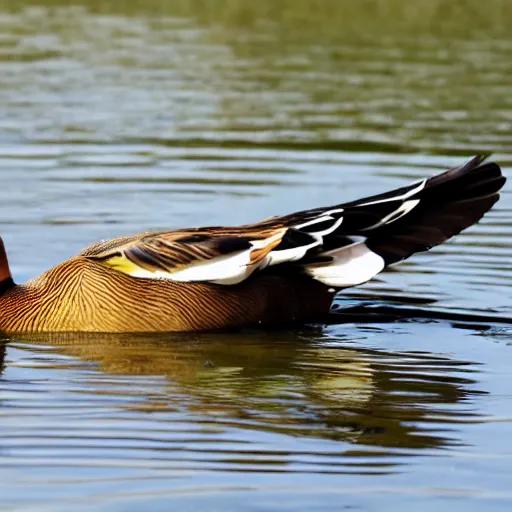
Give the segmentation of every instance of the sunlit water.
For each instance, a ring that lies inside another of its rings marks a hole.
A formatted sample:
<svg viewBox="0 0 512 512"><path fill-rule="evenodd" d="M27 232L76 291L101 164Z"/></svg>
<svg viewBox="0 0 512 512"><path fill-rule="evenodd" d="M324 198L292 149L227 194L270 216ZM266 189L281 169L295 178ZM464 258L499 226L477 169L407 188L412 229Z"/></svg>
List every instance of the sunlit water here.
<svg viewBox="0 0 512 512"><path fill-rule="evenodd" d="M145 230L251 222L281 213L354 199L418 179L460 162L476 151L492 152L509 176L512 169L511 39L500 28L508 13L502 2L480 8L479 14L445 10L438 0L443 22L429 24L418 14L385 13L377 24L367 10L350 12L354 23L348 24L345 11L314 9L304 0L293 10L252 9L250 2L225 2L225 13L192 3L195 7L109 5L93 1L70 9L53 2L0 12L0 225L16 280L24 280L73 255L91 241ZM290 331L158 336L73 335L2 338L0 353L0 508L131 510L254 510L430 510L437 505L452 510L509 510L511 500L512 368L512 195L508 184L498 205L480 225L426 255L420 255L370 283L337 299L337 308L372 303L422 309L426 316L455 315L454 320L414 319L388 323L342 323Z"/></svg>

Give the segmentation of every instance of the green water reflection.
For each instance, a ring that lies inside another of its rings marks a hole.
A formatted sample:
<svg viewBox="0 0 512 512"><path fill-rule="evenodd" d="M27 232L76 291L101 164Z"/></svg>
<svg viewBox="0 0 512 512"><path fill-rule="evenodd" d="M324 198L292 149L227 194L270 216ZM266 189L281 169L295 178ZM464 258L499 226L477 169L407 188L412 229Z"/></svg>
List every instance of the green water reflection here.
<svg viewBox="0 0 512 512"><path fill-rule="evenodd" d="M227 427L240 426L295 436L309 436L379 447L422 448L449 446L460 441L443 432L444 422L479 420L476 413L458 409L452 413L447 408L481 393L474 386L472 363L454 360L430 354L397 353L339 346L330 346L321 331L195 335L97 335L63 334L17 337L10 343L29 343L27 350L38 352L34 342L42 344L42 353L71 356L85 363L93 363L95 374L90 384L92 393L110 394L109 380L102 381L101 373L119 376L125 383L136 376L136 393L141 400L129 408L141 412L177 411L184 406L202 422L214 421ZM146 388L141 376L163 376L167 383L156 392L152 382ZM55 365L49 364L46 368L65 370L67 365L60 360ZM467 376L445 375L450 371L464 370L467 366ZM115 389L120 382L115 378L110 381ZM70 369L79 370L73 361Z"/></svg>

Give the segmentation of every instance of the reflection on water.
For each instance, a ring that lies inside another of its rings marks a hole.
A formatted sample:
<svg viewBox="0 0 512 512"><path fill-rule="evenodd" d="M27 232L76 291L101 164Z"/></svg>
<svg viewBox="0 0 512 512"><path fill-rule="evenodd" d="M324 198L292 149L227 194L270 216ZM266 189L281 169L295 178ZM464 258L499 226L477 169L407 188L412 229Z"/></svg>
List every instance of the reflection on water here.
<svg viewBox="0 0 512 512"><path fill-rule="evenodd" d="M456 164L477 151L493 152L507 175L511 169L512 98L510 94L512 2L369 0L362 2L264 1L83 1L73 6L60 0L29 0L0 7L0 223L16 280L23 281L74 254L91 241L154 229L251 222L281 213L353 199L404 184ZM78 508L138 509L141 502L167 511L170 496L177 510L338 510L343 506L366 510L426 510L438 505L468 511L477 496L479 505L509 510L510 438L510 325L493 320L510 320L512 267L510 179L499 204L480 226L337 299L337 307L379 303L422 308L426 317L452 318L452 323L427 321L346 323L288 332L173 336L54 336L7 339L1 344L0 409L0 493L3 505L52 510ZM486 326L473 322L476 313Z"/></svg>
<svg viewBox="0 0 512 512"><path fill-rule="evenodd" d="M8 409L18 407L26 419L37 418L43 409L54 415L93 420L101 428L95 411L105 408L105 416L116 416L127 424L147 413L176 433L176 429L185 434L187 430L180 427L184 422L195 425L191 439L181 438L177 450L174 441L162 439L161 464L188 463L190 468L201 468L205 463L239 470L290 471L289 465L299 461L307 472L345 472L356 466L358 471L391 471L408 449L438 448L461 443L442 424L451 422L478 420L479 413L457 406L482 392L474 387L474 363L454 360L435 354L349 348L343 336L332 337L314 330L301 333L284 332L225 335L45 335L18 337L3 346L4 352L16 351L17 367L33 368L57 374L57 379L64 379L57 387L58 397L50 389L35 382L32 390L24 384L3 405ZM240 430L263 432L288 436L303 436L342 442L337 448L330 444L305 453L260 447L257 434L253 438L246 432L244 441L238 440ZM30 428L31 444L19 430L5 436L18 461L26 456L37 457L38 445L49 436ZM84 442L84 433L74 435L67 421L51 433L54 447L62 449L74 440ZM140 440L117 436L116 451L127 466L131 458L127 451L154 447L136 447ZM87 444L87 458L96 453L101 459L103 444L111 434ZM183 454L184 447L195 454L193 461ZM48 418L36 430L46 430ZM65 438L63 447L57 438L64 433ZM142 429L137 432L137 438L147 436ZM223 443L212 449L217 441Z"/></svg>
<svg viewBox="0 0 512 512"><path fill-rule="evenodd" d="M313 327L299 331L247 332L238 334L142 335L28 335L5 339L1 347L2 361L0 417L2 428L0 463L8 479L0 488L10 504L47 503L47 489L64 489L64 494L52 503L68 507L78 495L110 504L120 501L126 505L141 495L158 507L166 495L178 499L184 489L195 489L185 503L201 503L201 494L211 495L211 486L224 493L234 510L240 505L240 492L257 488L261 493L254 503L264 503L269 492L293 500L294 493L306 491L314 503L323 503L325 486L332 492L340 492L338 477L356 489L362 485L388 485L397 492L397 478L412 477L410 491L421 498L424 485L434 492L444 475L432 470L440 464L464 465L467 460L481 472L490 461L504 469L509 459L500 455L499 424L493 420L501 406L489 409L486 400L507 382L510 355L503 349L511 334L509 329L443 324L394 323L387 325ZM486 364L448 354L442 344L472 356L487 348ZM504 479L492 472L477 485L500 489ZM363 484L360 478L387 478L386 483ZM493 350L481 338L498 341ZM307 503L297 503L295 510L309 510ZM501 425L509 424L510 416L500 417ZM19 494L18 488L30 489L29 495ZM433 461L416 466L421 458ZM353 503L361 503L358 492Z"/></svg>

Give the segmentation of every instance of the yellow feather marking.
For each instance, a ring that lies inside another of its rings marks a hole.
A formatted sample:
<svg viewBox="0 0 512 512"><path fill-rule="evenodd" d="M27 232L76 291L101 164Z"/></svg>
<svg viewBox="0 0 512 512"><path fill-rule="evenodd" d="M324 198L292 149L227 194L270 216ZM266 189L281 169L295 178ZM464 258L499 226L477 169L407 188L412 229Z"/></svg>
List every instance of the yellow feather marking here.
<svg viewBox="0 0 512 512"><path fill-rule="evenodd" d="M131 275L133 273L141 270L141 268L129 260L124 256L114 256L102 262L107 266L117 271Z"/></svg>

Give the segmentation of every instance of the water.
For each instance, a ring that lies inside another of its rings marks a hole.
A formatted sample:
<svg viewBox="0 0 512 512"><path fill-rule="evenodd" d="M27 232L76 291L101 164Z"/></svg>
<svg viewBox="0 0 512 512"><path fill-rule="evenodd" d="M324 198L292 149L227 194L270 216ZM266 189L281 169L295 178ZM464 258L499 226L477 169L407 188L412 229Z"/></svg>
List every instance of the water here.
<svg viewBox="0 0 512 512"><path fill-rule="evenodd" d="M125 3L87 0L73 8L57 1L25 2L3 7L0 13L0 223L15 279L21 282L66 259L94 240L154 229L251 222L280 213L349 200L400 185L457 164L476 151L491 152L510 177L512 168L511 9L507 1L423 2L420 10L401 0L344 5L309 2L225 2ZM0 490L2 508L32 510L141 510L248 510L252 511L371 510L510 510L512 394L510 390L512 285L512 187L507 183L501 201L480 225L426 255L421 255L337 300L337 307L371 303L424 311L424 317L392 322L341 323L289 331L150 336L80 335L3 337L0 347Z"/></svg>

